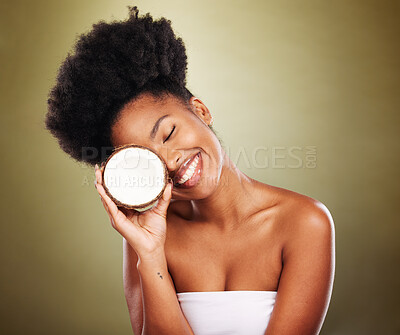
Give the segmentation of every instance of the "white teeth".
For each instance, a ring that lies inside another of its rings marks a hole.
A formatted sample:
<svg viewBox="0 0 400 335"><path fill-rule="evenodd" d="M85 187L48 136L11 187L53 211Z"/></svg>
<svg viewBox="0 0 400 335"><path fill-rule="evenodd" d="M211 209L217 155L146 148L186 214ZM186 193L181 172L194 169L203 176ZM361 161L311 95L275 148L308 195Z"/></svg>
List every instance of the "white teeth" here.
<svg viewBox="0 0 400 335"><path fill-rule="evenodd" d="M197 156L190 165L183 176L178 182L180 184L182 184L188 180L192 177L197 166L199 159L199 157Z"/></svg>
<svg viewBox="0 0 400 335"><path fill-rule="evenodd" d="M183 181L181 182L180 180L180 183L183 183L192 177L194 173L194 170L192 170L188 169L184 175L181 180Z"/></svg>

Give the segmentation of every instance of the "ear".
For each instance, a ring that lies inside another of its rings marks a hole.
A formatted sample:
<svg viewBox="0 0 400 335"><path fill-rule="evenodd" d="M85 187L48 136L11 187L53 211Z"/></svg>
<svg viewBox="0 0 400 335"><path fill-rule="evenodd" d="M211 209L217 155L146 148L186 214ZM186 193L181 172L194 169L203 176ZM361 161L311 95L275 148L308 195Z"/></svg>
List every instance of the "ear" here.
<svg viewBox="0 0 400 335"><path fill-rule="evenodd" d="M209 127L212 123L212 118L211 114L208 109L202 101L196 97L191 97L189 102L191 106L194 113Z"/></svg>

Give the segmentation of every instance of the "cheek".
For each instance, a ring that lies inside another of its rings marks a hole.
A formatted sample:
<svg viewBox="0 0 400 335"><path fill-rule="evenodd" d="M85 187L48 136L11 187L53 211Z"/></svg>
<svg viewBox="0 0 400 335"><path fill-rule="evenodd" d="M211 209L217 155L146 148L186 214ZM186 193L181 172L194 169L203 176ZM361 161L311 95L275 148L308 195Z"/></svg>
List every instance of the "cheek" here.
<svg viewBox="0 0 400 335"><path fill-rule="evenodd" d="M214 134L211 131L200 138L200 146L204 152L203 155L203 169L207 169L208 173L215 174L220 174L220 169L222 165L222 149L220 144L218 140Z"/></svg>
<svg viewBox="0 0 400 335"><path fill-rule="evenodd" d="M207 139L204 133L198 130L196 131L189 132L188 136L188 140L189 142L194 144L197 143L197 146L202 147L207 141Z"/></svg>
<svg viewBox="0 0 400 335"><path fill-rule="evenodd" d="M180 131L179 141L187 150L191 150L195 147L202 147L202 142L204 142L204 131L203 131L196 125L192 125L188 126L182 125Z"/></svg>
<svg viewBox="0 0 400 335"><path fill-rule="evenodd" d="M202 127L197 127L192 129L186 133L184 139L186 148L190 150L196 147L201 148L205 153L209 155L213 155L213 153L216 149L216 144L213 138L213 134Z"/></svg>

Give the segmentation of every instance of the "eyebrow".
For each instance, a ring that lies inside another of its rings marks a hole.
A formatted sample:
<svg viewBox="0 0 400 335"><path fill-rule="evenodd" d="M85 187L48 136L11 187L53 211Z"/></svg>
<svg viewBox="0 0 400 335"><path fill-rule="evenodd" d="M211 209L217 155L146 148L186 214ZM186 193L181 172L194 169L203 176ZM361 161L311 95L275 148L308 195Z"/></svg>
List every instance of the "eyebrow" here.
<svg viewBox="0 0 400 335"><path fill-rule="evenodd" d="M165 115L159 118L154 125L151 131L150 136L151 139L154 139L161 123L165 118L169 116L169 114Z"/></svg>

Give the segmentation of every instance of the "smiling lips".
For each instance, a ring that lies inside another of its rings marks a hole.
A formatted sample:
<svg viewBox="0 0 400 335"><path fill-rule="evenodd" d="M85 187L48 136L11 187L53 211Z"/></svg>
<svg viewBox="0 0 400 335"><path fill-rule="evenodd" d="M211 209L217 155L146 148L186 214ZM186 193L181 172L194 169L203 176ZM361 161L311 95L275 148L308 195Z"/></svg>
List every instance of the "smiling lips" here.
<svg viewBox="0 0 400 335"><path fill-rule="evenodd" d="M200 152L183 164L174 177L174 186L181 188L191 188L197 183L200 178L201 173L202 169L202 158Z"/></svg>

